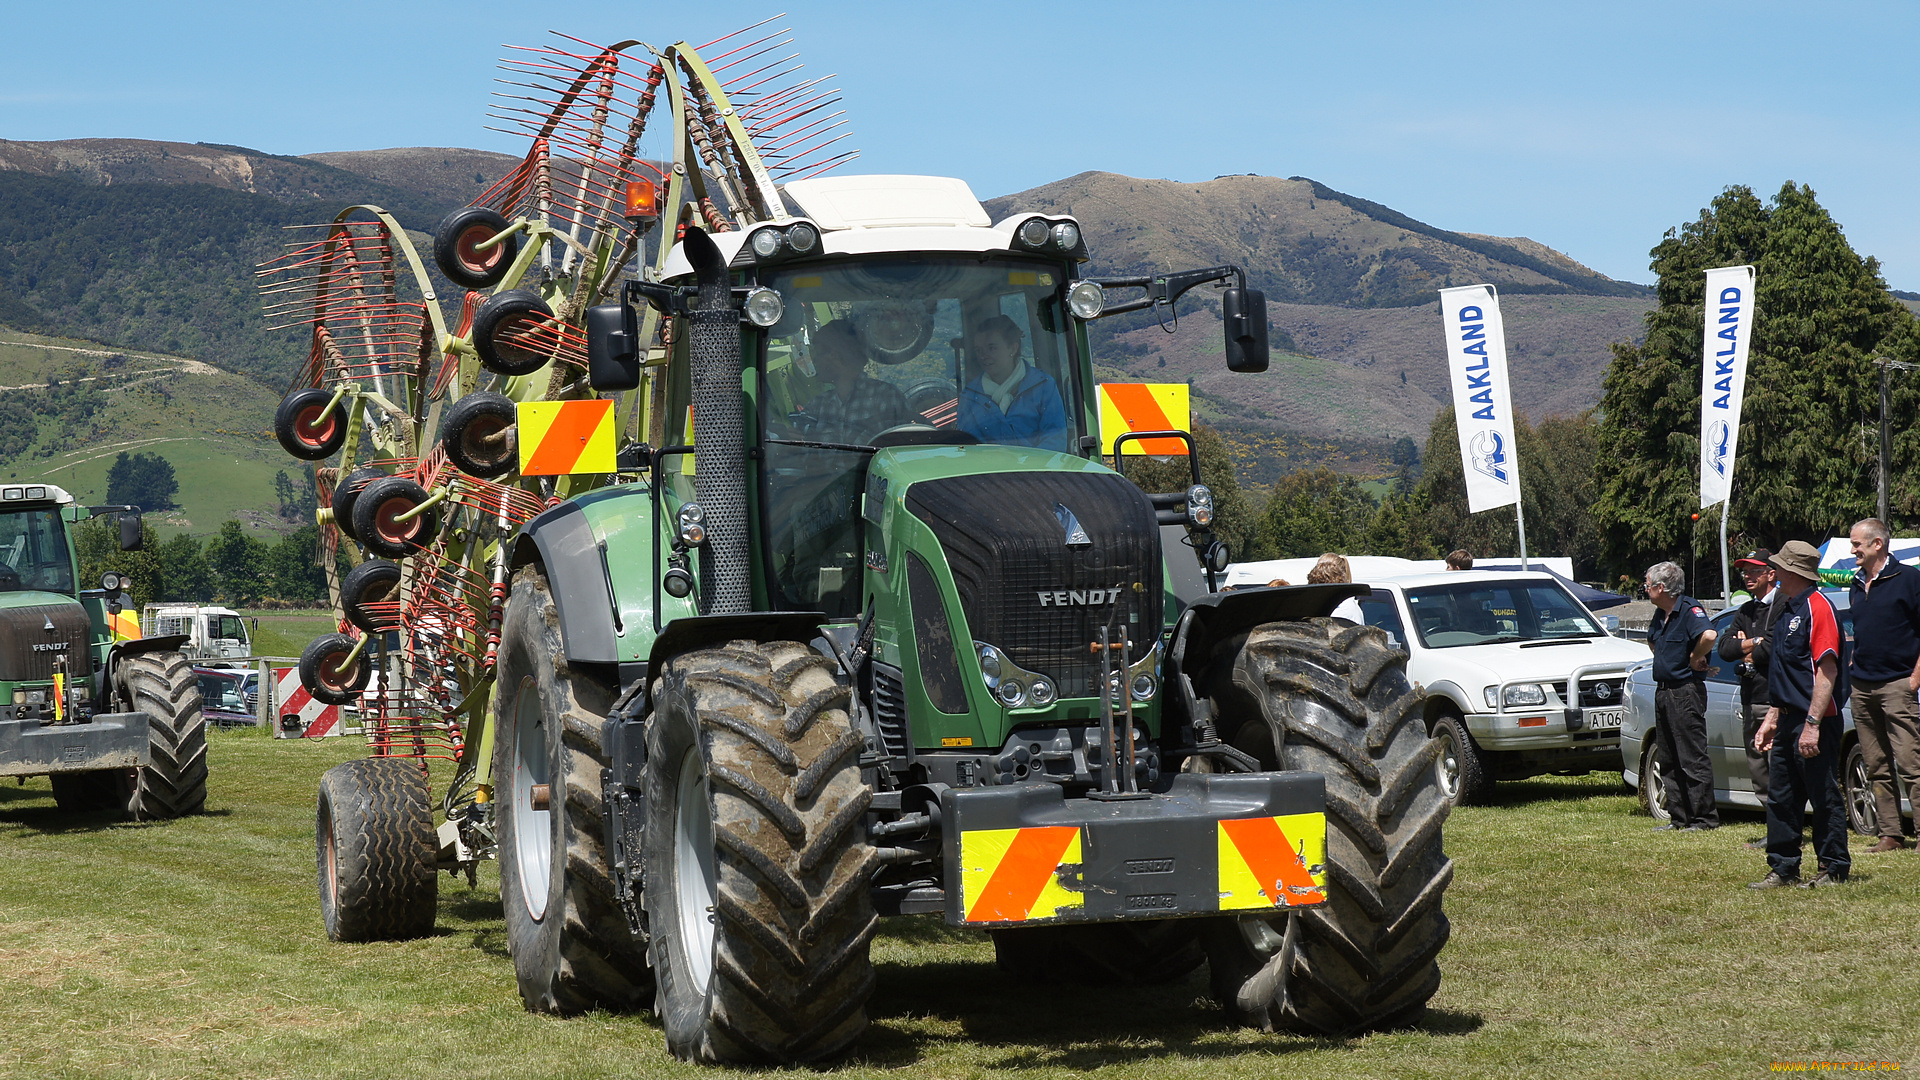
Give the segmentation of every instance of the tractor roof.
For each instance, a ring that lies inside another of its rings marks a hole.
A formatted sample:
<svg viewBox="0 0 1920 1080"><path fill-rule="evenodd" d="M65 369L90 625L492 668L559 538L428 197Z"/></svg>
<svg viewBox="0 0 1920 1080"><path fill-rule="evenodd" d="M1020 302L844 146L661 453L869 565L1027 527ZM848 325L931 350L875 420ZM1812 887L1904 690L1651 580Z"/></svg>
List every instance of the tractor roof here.
<svg viewBox="0 0 1920 1080"><path fill-rule="evenodd" d="M1069 215L1021 212L994 224L965 181L953 178L904 175L818 177L784 184L783 193L801 212L800 218L760 223L742 230L712 234L712 240L731 265L752 257L740 251L756 228L791 226L797 220L808 220L820 229L822 255L854 255L893 252L952 252L971 253L1019 250L1014 231L1029 218L1044 217L1048 222L1077 221ZM670 254L663 277L670 280L693 272L678 244Z"/></svg>
<svg viewBox="0 0 1920 1080"><path fill-rule="evenodd" d="M35 483L33 484L11 484L0 486L0 507L4 507L6 503L29 502L45 502L50 501L62 504L68 504L74 501L72 496L62 488L49 484Z"/></svg>

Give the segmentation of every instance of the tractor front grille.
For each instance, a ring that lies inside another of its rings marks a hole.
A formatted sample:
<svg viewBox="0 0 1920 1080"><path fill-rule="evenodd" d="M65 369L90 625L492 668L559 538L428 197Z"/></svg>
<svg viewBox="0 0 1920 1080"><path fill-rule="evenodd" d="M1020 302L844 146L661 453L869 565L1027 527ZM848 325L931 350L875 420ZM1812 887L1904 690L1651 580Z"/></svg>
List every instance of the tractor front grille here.
<svg viewBox="0 0 1920 1080"><path fill-rule="evenodd" d="M1112 641L1129 641L1128 662L1145 658L1161 631L1163 589L1158 530L1152 505L1139 489L1118 475L1101 472L987 473L913 483L905 499L907 510L931 529L943 547L971 638L1000 647L1017 666L1054 678L1061 697L1097 696L1100 665L1093 649L1104 627L1112 626ZM1065 508L1085 533L1083 545L1070 547L1061 508Z"/></svg>
<svg viewBox="0 0 1920 1080"><path fill-rule="evenodd" d="M91 676L91 662L89 650L90 622L84 609L77 603L28 606L0 609L0 681L47 681L53 678L56 659L64 658L67 670L77 675Z"/></svg>

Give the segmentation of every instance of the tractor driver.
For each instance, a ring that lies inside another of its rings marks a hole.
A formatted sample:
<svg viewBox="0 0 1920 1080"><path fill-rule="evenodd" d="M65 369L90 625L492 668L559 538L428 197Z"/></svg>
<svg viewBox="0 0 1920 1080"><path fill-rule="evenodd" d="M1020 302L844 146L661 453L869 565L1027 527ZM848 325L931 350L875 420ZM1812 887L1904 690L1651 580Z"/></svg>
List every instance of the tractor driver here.
<svg viewBox="0 0 1920 1080"><path fill-rule="evenodd" d="M814 368L825 388L806 404L802 413L813 421L807 436L816 441L862 445L879 432L922 419L909 409L903 394L895 385L866 375L866 350L849 321L842 319L826 324L812 335L811 348Z"/></svg>
<svg viewBox="0 0 1920 1080"><path fill-rule="evenodd" d="M1064 452L1069 449L1065 408L1059 389L1053 378L1021 359L1023 335L1015 322L1004 314L994 315L977 326L968 341L970 354L977 359L981 373L960 395L957 426L987 443L1023 445Z"/></svg>

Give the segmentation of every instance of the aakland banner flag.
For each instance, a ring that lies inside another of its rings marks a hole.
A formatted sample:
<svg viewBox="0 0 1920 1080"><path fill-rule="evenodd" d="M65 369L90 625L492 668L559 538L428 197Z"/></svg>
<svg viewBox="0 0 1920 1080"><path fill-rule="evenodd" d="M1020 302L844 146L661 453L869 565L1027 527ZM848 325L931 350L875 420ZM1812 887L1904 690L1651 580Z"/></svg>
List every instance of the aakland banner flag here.
<svg viewBox="0 0 1920 1080"><path fill-rule="evenodd" d="M1503 326L1494 287L1485 284L1439 290L1456 418L1470 512L1475 513L1521 502Z"/></svg>
<svg viewBox="0 0 1920 1080"><path fill-rule="evenodd" d="M1701 380L1700 506L1704 508L1728 500L1734 470L1754 310L1756 270L1752 265L1707 269L1704 302L1705 318Z"/></svg>

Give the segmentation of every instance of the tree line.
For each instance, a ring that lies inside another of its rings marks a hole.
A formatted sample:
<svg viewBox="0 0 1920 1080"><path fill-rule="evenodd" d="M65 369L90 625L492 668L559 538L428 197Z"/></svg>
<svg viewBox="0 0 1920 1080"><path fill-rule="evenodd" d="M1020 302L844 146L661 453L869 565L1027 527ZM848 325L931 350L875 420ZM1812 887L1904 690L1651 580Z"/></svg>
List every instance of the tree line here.
<svg viewBox="0 0 1920 1080"><path fill-rule="evenodd" d="M150 526L143 526L144 548L138 552L120 551L117 526L111 515L76 526L75 541L84 583L97 583L106 571L120 572L131 580L130 592L141 604L157 602L214 602L237 607L277 603L303 606L326 605L328 598L324 567L319 561L318 527L310 524L272 543L247 535L236 519L223 523L216 535L202 542L183 534L161 542Z"/></svg>

